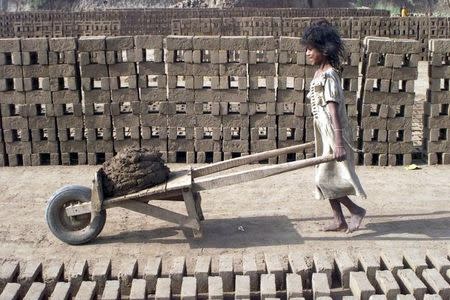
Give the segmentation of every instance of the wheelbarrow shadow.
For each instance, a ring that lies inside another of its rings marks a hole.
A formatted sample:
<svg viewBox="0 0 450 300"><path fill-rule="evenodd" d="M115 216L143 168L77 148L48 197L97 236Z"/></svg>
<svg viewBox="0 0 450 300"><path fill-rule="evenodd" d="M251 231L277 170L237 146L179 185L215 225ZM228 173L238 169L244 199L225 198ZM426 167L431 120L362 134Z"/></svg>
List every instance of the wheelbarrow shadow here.
<svg viewBox="0 0 450 300"><path fill-rule="evenodd" d="M154 243L167 244L178 244L189 243L191 248L239 248L265 246L271 246L291 244L302 244L304 241L298 232L291 220L286 216L264 216L237 218L208 219L202 222L202 238L195 239L189 234L190 232L177 226L124 232L107 236L101 235L93 242L97 244L122 243L133 243L150 244ZM187 232L189 236L183 235L183 231Z"/></svg>

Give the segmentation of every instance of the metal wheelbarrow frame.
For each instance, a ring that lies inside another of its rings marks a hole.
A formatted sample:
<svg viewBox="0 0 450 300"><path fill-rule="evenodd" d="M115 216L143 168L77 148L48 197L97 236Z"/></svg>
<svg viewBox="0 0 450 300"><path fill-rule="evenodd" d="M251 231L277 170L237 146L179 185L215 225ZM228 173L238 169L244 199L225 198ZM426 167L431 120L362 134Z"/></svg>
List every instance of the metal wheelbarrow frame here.
<svg viewBox="0 0 450 300"><path fill-rule="evenodd" d="M200 167L186 170L172 172L166 182L156 186L123 196L104 198L102 188L101 178L96 171L93 182L92 190L86 187L75 185L65 186L54 193L48 203L46 211L46 219L50 229L57 238L69 244L82 244L93 240L101 231L106 221L106 210L115 207L121 207L173 223L177 224L182 228L192 230L195 239L201 237L201 222L204 218L201 206L201 198L200 191L208 190L267 177L302 168L334 160L333 155L317 157L275 165L258 167L254 169L224 174L213 175L225 170L259 161L284 154L298 152L305 149L314 147L314 141L304 144L272 150L223 161ZM187 212L187 216L152 204L151 200L184 201Z"/></svg>

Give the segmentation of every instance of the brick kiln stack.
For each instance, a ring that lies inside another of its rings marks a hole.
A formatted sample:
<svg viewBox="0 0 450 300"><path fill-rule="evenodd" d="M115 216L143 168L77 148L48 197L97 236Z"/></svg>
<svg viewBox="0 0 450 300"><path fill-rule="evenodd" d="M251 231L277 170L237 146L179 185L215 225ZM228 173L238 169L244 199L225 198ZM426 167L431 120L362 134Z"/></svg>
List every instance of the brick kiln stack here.
<svg viewBox="0 0 450 300"><path fill-rule="evenodd" d="M27 117L27 107L25 103L25 95L22 68L22 56L20 39L16 38L2 39L0 43L0 106L2 119L3 137L2 147L0 149L0 165L8 165L12 166L23 165L31 165L31 140Z"/></svg>
<svg viewBox="0 0 450 300"><path fill-rule="evenodd" d="M424 123L424 140L423 144L425 149L428 154L428 164L432 165L437 164L450 164L450 107L450 39L431 39L429 48L430 50L430 56L428 69L429 81L429 88L427 92L427 100L425 104Z"/></svg>
<svg viewBox="0 0 450 300"><path fill-rule="evenodd" d="M361 121L364 156L363 161L364 165L387 165L410 164L412 157L413 146L411 141L412 135L412 112L415 94L414 89L414 82L417 78L417 65L420 55L420 44L414 40L379 38L368 37L364 41L365 52L363 64L362 101Z"/></svg>
<svg viewBox="0 0 450 300"><path fill-rule="evenodd" d="M154 149L162 153L162 158L167 162L167 111L168 107L167 96L167 79L165 67L164 54L163 36L157 35L139 35L134 37L135 42L135 60L137 64L138 72L139 76L138 81L140 105L140 129L141 146L145 148Z"/></svg>
<svg viewBox="0 0 450 300"><path fill-rule="evenodd" d="M112 157L114 152L113 143L113 132L111 116L111 97L110 82L106 54L106 37L102 36L96 36L94 37L80 37L78 41L78 53L79 59L82 90L82 100L84 111L84 119L87 142L87 155L89 164L98 164Z"/></svg>
<svg viewBox="0 0 450 300"><path fill-rule="evenodd" d="M49 39L49 64L51 80L51 97L56 118L59 146L61 154L61 161L63 165L82 164L87 164L86 145L86 139L84 133L83 113L81 99L81 92L79 80L79 70L77 62L77 39L68 37L66 38L53 38Z"/></svg>
<svg viewBox="0 0 450 300"><path fill-rule="evenodd" d="M279 37L278 68L278 80L276 110L278 129L277 142L279 148L291 146L303 143L304 139L305 109L304 93L305 87L305 67L306 59L305 55L306 49L300 42L301 39L297 37ZM279 156L277 161L281 163L305 158L302 151L297 153L291 153Z"/></svg>

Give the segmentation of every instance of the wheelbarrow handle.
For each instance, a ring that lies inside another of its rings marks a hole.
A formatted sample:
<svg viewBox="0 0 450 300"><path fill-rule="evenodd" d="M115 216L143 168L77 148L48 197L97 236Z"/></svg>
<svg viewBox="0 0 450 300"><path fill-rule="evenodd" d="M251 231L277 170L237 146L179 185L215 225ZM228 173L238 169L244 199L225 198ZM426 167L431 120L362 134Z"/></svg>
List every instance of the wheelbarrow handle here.
<svg viewBox="0 0 450 300"><path fill-rule="evenodd" d="M192 170L192 177L195 178L208 175L213 173L220 172L225 170L259 161L273 157L289 153L295 153L305 149L314 147L315 143L314 141L298 145L287 147L271 150L253 154L232 159L215 163L205 166L193 169Z"/></svg>
<svg viewBox="0 0 450 300"><path fill-rule="evenodd" d="M204 190L207 190L235 184L259 179L291 171L332 161L334 160L334 154L317 157L270 166L264 166L250 170L246 170L234 173L210 177L193 179L192 190L196 192Z"/></svg>

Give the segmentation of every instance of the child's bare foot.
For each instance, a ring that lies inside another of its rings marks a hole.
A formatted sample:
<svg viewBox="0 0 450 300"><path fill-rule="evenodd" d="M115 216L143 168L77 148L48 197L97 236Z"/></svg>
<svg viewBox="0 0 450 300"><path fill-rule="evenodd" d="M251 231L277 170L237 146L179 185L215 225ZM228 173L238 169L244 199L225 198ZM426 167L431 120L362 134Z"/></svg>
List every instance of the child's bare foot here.
<svg viewBox="0 0 450 300"><path fill-rule="evenodd" d="M356 213L351 215L351 217L348 228L346 232L347 233L351 233L357 230L360 226L362 222L362 221L366 214L366 210L362 208Z"/></svg>
<svg viewBox="0 0 450 300"><path fill-rule="evenodd" d="M341 222L333 221L332 223L322 228L322 231L340 231L347 230L348 228L348 226L346 222L345 221Z"/></svg>

